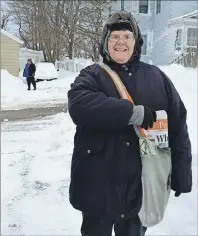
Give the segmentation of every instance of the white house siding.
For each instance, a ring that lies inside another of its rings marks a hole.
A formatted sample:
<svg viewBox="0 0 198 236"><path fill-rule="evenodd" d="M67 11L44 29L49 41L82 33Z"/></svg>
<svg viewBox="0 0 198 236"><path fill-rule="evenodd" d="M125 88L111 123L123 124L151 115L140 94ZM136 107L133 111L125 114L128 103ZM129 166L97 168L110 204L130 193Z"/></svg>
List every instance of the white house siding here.
<svg viewBox="0 0 198 236"><path fill-rule="evenodd" d="M162 1L161 4L161 11L158 15L154 9L154 11L153 30L154 30L153 37L153 49L151 55L151 59L153 63L158 65L162 64L166 64L166 62L170 60L169 55L167 55L168 48L172 46L171 37L171 32L167 30L168 24L168 19L172 19L171 7L172 9L172 1ZM153 8L156 9L156 6Z"/></svg>
<svg viewBox="0 0 198 236"><path fill-rule="evenodd" d="M194 11L197 9L197 2L195 1L162 1L162 9L161 13L156 15L155 17L153 29L154 29L154 45L152 53L152 57L153 64L162 65L167 64L171 61L178 56L176 52L175 54L174 48L176 36L176 33L177 27L173 28L175 27L169 28L168 25L168 20Z"/></svg>
<svg viewBox="0 0 198 236"><path fill-rule="evenodd" d="M153 64L160 65L168 64L172 60L177 57L177 55L174 50L175 41L176 33L176 29L168 28L168 20L197 10L198 6L198 2L193 0L191 1L179 1L175 0L171 1L167 1L161 0L161 12L158 14L156 14L156 1L152 0L149 1L149 7L148 14L139 13L139 0L133 1L128 1L124 0L124 9L131 12L136 19L140 28L142 34L147 34L147 54L141 56L142 61L148 62L152 61ZM112 13L121 9L121 1L112 1L110 5L112 6ZM108 9L105 10L108 12Z"/></svg>
<svg viewBox="0 0 198 236"><path fill-rule="evenodd" d="M152 33L153 17L153 13L154 1L149 1L148 4L148 12L147 14L143 13L139 13L139 1L134 1L132 5L132 7L130 11L133 15L138 23L143 39L146 35L147 40L144 43L143 48L146 47L146 54L143 53L144 50L142 50L142 52L141 59L145 62L149 63L151 59L152 45L152 39L153 31Z"/></svg>
<svg viewBox="0 0 198 236"><path fill-rule="evenodd" d="M180 19L176 21L174 20L169 21L169 30L171 33L171 42L174 42L171 44L169 44L173 47L169 48L170 55L172 55L171 59L173 60L174 59L181 54L186 52L187 46L187 45L192 47L192 45L188 45L188 40L187 36L189 27L191 29L198 29L197 21L196 19L192 20L193 19L183 18L185 19L180 18ZM181 43L180 50L175 50L175 44L177 32L177 30L181 30ZM194 48L197 48L197 45L195 45ZM196 44L196 41L195 42Z"/></svg>

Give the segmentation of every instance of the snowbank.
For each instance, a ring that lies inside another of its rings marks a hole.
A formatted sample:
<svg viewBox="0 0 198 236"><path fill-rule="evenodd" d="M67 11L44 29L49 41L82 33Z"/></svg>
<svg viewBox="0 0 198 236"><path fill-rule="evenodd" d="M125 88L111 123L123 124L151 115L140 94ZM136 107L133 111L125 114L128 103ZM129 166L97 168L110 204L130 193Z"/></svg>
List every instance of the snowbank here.
<svg viewBox="0 0 198 236"><path fill-rule="evenodd" d="M191 134L191 139L193 150L192 148L193 153L197 153L197 131L197 120L198 94L197 77L198 73L196 69L188 68L184 68L183 66L177 65L172 65L168 66L164 66L159 68L164 71L171 80L176 88L182 99L187 110L187 117L189 133Z"/></svg>
<svg viewBox="0 0 198 236"><path fill-rule="evenodd" d="M25 108L30 108L42 106L48 106L53 105L59 103L67 103L67 92L70 87L70 85L78 74L73 72L65 71L61 70L59 73L59 77L57 80L49 81L45 81L37 83L37 90L35 91L32 90L30 91L27 90L27 85L23 82L21 76L21 79L13 76L6 71L1 69L1 110L8 110L12 109L15 110Z"/></svg>
<svg viewBox="0 0 198 236"><path fill-rule="evenodd" d="M21 102L24 101L24 97L21 97L25 90L25 86L21 79L18 78L12 75L6 70L1 70L1 109L5 109L4 108L6 104L10 104L12 107L12 104L16 104ZM18 95L20 94L21 96Z"/></svg>
<svg viewBox="0 0 198 236"><path fill-rule="evenodd" d="M171 79L173 83L177 88L180 93L181 90L181 96L183 95L182 91L184 90L187 92L192 91L193 93L197 93L197 77L198 73L197 69L190 68L186 68L180 65L172 64L174 65L166 66L160 66L159 68L166 73L167 76Z"/></svg>
<svg viewBox="0 0 198 236"><path fill-rule="evenodd" d="M31 108L37 106L46 106L53 105L59 103L67 103L67 92L75 78L79 73L76 73L60 69L59 74L58 80L51 81L47 82L48 81L37 83L37 91L27 91L27 86L24 82L23 84L20 79L9 74L7 71L3 70L1 72L1 92L2 90L1 106L2 110L15 109L19 109L27 107ZM197 70L195 69L185 68L179 65L172 65L160 67L170 78L174 84L177 84L177 88L180 94L185 94L187 90L192 92L197 94ZM87 65L91 64L87 60Z"/></svg>

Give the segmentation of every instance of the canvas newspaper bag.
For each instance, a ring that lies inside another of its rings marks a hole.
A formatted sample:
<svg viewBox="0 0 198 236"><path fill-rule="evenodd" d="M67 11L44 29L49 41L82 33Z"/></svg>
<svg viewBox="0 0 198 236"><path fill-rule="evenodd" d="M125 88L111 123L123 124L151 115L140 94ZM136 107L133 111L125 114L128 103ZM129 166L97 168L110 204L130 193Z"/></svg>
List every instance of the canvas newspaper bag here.
<svg viewBox="0 0 198 236"><path fill-rule="evenodd" d="M145 130L138 126L134 125L135 132L139 138L139 142L140 152L142 163L142 187L143 189L142 206L139 213L139 217L141 222L143 226L147 227L151 227L161 222L164 216L169 197L171 190L171 156L170 149L168 146L168 122L167 115L165 111L157 111L157 120L151 129ZM126 88L119 77L116 72L112 71L110 67L105 64L100 62L99 65L109 74L113 81L119 93L122 98L127 99L134 103Z"/></svg>

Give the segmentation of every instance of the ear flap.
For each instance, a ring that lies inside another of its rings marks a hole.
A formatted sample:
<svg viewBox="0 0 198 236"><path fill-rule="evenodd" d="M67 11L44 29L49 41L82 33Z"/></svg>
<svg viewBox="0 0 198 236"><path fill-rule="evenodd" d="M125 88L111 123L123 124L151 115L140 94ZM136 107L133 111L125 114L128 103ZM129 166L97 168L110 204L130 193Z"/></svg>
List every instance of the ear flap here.
<svg viewBox="0 0 198 236"><path fill-rule="evenodd" d="M136 40L136 42L139 36L139 32L136 19L131 15L133 14L130 14L130 20L133 27L135 38Z"/></svg>
<svg viewBox="0 0 198 236"><path fill-rule="evenodd" d="M103 42L101 43L100 47L100 51L101 55L105 55L103 56L108 60L110 60L110 57L108 49L108 39L110 35L110 30L108 29L106 36Z"/></svg>

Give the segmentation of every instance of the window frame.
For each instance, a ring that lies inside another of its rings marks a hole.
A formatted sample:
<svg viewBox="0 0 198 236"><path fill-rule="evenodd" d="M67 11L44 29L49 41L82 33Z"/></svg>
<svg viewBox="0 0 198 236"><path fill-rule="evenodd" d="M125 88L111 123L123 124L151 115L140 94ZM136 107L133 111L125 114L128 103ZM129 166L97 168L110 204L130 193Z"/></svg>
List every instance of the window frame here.
<svg viewBox="0 0 198 236"><path fill-rule="evenodd" d="M146 1L147 1L148 5L147 6L147 12L146 13L142 12L140 12L140 9L141 5L140 5L143 1L139 0L138 4L139 2L138 7L138 14L144 15L148 15L149 14L150 6L149 8L150 1L148 0L143 0Z"/></svg>
<svg viewBox="0 0 198 236"><path fill-rule="evenodd" d="M143 33L142 36L142 38L144 42L141 48L142 49L141 54L143 56L147 56L148 52L148 33ZM143 54L143 50L144 46L146 49L145 54ZM146 36L146 41L144 40L144 36Z"/></svg>
<svg viewBox="0 0 198 236"><path fill-rule="evenodd" d="M156 0L156 15L161 13L162 7L162 1L160 0Z"/></svg>
<svg viewBox="0 0 198 236"><path fill-rule="evenodd" d="M197 47L197 44L194 45L189 45L189 38L188 34L189 30L193 30L197 31L197 36L198 34L198 29L194 27L188 27L186 31L186 46L189 47ZM198 37L195 37L195 42L197 43L197 40L196 42L197 38Z"/></svg>
<svg viewBox="0 0 198 236"><path fill-rule="evenodd" d="M182 41L183 32L182 28L178 28L176 32L175 40L174 51L176 52L177 51L181 51L182 49L182 43L183 39ZM180 36L180 44L177 43L177 36Z"/></svg>

